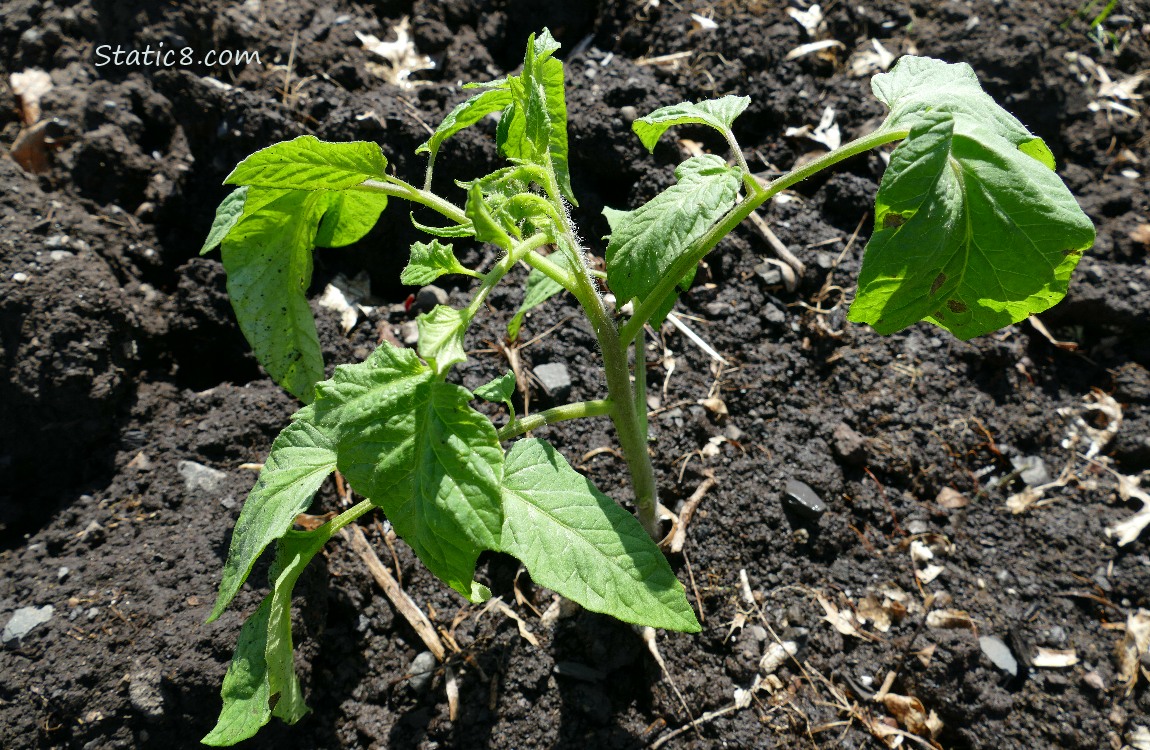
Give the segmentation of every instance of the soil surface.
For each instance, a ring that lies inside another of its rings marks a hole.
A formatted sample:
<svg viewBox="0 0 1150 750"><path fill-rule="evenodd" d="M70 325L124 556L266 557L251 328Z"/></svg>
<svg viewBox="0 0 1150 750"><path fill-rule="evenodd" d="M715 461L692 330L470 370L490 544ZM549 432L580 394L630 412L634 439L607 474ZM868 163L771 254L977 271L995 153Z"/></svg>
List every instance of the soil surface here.
<svg viewBox="0 0 1150 750"><path fill-rule="evenodd" d="M1104 531L1140 507L1117 496L1118 478L1150 470L1150 193L1147 107L1126 79L1150 67L1146 2L1120 2L1098 30L1070 2L832 2L812 35L778 3L500 0L193 3L0 0L0 143L10 147L23 127L8 75L35 68L50 72L53 86L40 103L50 140L40 175L0 157L0 624L24 608L51 607L50 618L0 646L0 744L8 748L194 747L216 720L219 687L242 621L261 598L262 568L219 622L205 625L236 516L273 439L296 405L260 372L233 320L218 256L196 257L231 166L255 149L300 134L379 141L396 173L418 183L424 163L412 151L463 93L457 83L513 72L528 33L547 25L565 47L576 216L593 251L602 254L602 207L633 208L672 182L672 169L692 148L724 152L711 134L684 127L647 155L627 124L656 106L735 92L753 100L735 128L751 167L769 178L823 147L787 129L816 125L829 107L844 141L875 126L884 112L867 87L876 46L971 63L987 89L1051 146L1063 176L1099 230L1064 303L1040 318L1057 345L1031 322L965 344L924 323L889 338L845 322L883 162L878 152L854 158L763 208L764 217L806 266L790 291L766 260L774 254L751 226L740 227L709 259L677 306L683 320L729 362L719 367L673 327L648 338L652 449L665 503L674 509L714 472L674 566L705 626L702 635L659 634L665 673L632 628L586 611L543 624L552 593L531 585L509 557L482 557L479 576L522 617L537 646L503 613L472 608L429 575L400 540L388 550L377 518L362 527L412 597L460 649L448 659L459 688L459 716L450 720L443 665L423 691L409 677L422 644L342 540L333 541L296 587L297 666L313 713L292 728L273 720L248 747L493 748L822 748L884 747L910 720L894 703L870 700L892 672L891 694L914 697L942 723L933 740L941 748L1119 748L1150 722L1147 680L1127 691L1116 653L1128 616L1150 605L1150 531L1121 548ZM346 336L334 312L314 304L328 365L364 358L383 338L403 340L408 290L396 281L415 233L404 207L391 207L376 230L352 249L317 253L313 300L339 275L368 274L372 308ZM593 335L570 299L557 298L528 318L517 352L525 373L547 362L567 365L575 400L604 394ZM610 495L630 493L609 425L601 420L541 432ZM436 63L408 89L384 81L354 32L384 37L406 15L416 47ZM508 369L497 345L522 293L514 286L495 294L460 381L471 388ZM259 52L259 65L99 65L101 44L138 50L166 47ZM451 180L479 177L498 165L492 129L481 125L451 141L440 157L436 185L456 197ZM782 504L787 480L805 481L828 507L815 519ZM759 662L780 639L796 644L795 656L766 676ZM1072 667L1028 666L1039 648L1074 651ZM790 51L817 38L840 45L791 59ZM493 249L456 244L472 264L492 260ZM312 512L339 507L329 482ZM528 409L545 408L551 396L532 385ZM1006 506L1049 484L1021 514ZM445 284L457 303L466 298L466 278ZM759 676L762 687L735 706Z"/></svg>

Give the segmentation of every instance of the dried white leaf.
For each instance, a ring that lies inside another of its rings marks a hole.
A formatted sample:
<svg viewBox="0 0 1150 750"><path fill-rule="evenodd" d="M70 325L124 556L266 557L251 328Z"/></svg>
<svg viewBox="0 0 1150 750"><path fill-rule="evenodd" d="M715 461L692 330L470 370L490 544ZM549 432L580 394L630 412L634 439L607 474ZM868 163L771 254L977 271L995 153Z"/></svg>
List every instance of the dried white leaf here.
<svg viewBox="0 0 1150 750"><path fill-rule="evenodd" d="M815 4L805 11L801 11L794 8L787 8L786 11L788 15L802 26L807 32L809 36L814 37L823 21L823 15L819 5Z"/></svg>
<svg viewBox="0 0 1150 750"><path fill-rule="evenodd" d="M840 634L870 640L878 640L871 634L866 633L859 628L860 624L852 611L848 609L839 609L820 592L815 594L818 602L824 610L825 614L823 619L832 625Z"/></svg>
<svg viewBox="0 0 1150 750"><path fill-rule="evenodd" d="M691 13L690 16L693 23L694 30L705 31L711 31L719 28L718 23L713 20L713 18L695 13Z"/></svg>
<svg viewBox="0 0 1150 750"><path fill-rule="evenodd" d="M789 51L785 56L784 60L794 60L822 50L836 47L841 48L845 48L844 43L831 39L807 43L799 46Z"/></svg>
<svg viewBox="0 0 1150 750"><path fill-rule="evenodd" d="M875 595L868 595L859 601L856 612L860 620L871 622L876 630L886 633L891 629L892 619L888 601L882 603Z"/></svg>
<svg viewBox="0 0 1150 750"><path fill-rule="evenodd" d="M1144 725L1136 725L1131 731L1127 733L1126 739L1131 748L1135 750L1150 750L1150 728Z"/></svg>
<svg viewBox="0 0 1150 750"><path fill-rule="evenodd" d="M871 49L864 49L857 52L852 56L848 64L851 74L856 77L868 76L888 70L897 56L892 53L880 42L876 39L871 39Z"/></svg>
<svg viewBox="0 0 1150 750"><path fill-rule="evenodd" d="M1073 449L1084 440L1090 441L1084 455L1088 459L1092 459L1107 446L1117 433L1123 421L1121 405L1106 393L1095 390L1083 397L1084 406L1081 410L1059 409L1058 413L1069 420L1067 436L1061 443L1064 448Z"/></svg>
<svg viewBox="0 0 1150 750"><path fill-rule="evenodd" d="M1035 656L1032 657L1031 662L1034 667L1043 668L1063 668L1076 665L1079 661L1075 649L1052 649L1039 647Z"/></svg>
<svg viewBox="0 0 1150 750"><path fill-rule="evenodd" d="M936 498L936 503L943 508L952 509L959 509L969 505L969 499L964 495L949 487L943 487L939 492Z"/></svg>
<svg viewBox="0 0 1150 750"><path fill-rule="evenodd" d="M319 306L335 311L340 316L342 329L345 335L353 329L358 320L359 312L370 313L373 308L364 306L358 303L370 296L370 280L366 272L362 271L350 280L340 273L327 285L318 301Z"/></svg>
<svg viewBox="0 0 1150 750"><path fill-rule="evenodd" d="M398 86L408 88L412 87L411 75L417 71L434 69L435 65L431 58L420 53L416 48L410 34L410 23L408 17L403 17L393 29L396 39L390 42L381 40L373 35L355 31L356 35L366 50L378 56L384 61L384 65L368 65L369 70L380 77Z"/></svg>
<svg viewBox="0 0 1150 750"><path fill-rule="evenodd" d="M945 566L934 564L930 564L923 568L916 571L916 577L924 584L928 584L935 580L941 573L945 571Z"/></svg>
<svg viewBox="0 0 1150 750"><path fill-rule="evenodd" d="M53 86L50 75L42 70L33 68L20 72L11 74L9 80L13 93L20 98L24 125L29 126L35 124L40 118L40 99L51 90Z"/></svg>
<svg viewBox="0 0 1150 750"><path fill-rule="evenodd" d="M840 130L838 124L834 122L835 116L835 110L829 106L824 109L820 122L810 134L809 138L826 146L832 151L838 148L842 142Z"/></svg>
<svg viewBox="0 0 1150 750"><path fill-rule="evenodd" d="M926 623L929 628L936 629L954 629L969 628L973 626L973 622L968 613L964 611L955 609L937 609L928 613L926 619Z"/></svg>
<svg viewBox="0 0 1150 750"><path fill-rule="evenodd" d="M1147 671L1140 666L1141 657L1150 651L1150 610L1141 609L1129 614L1126 624L1126 632L1123 640L1117 650L1119 670L1119 681L1126 684L1126 695L1131 694L1138 681L1139 673Z"/></svg>
<svg viewBox="0 0 1150 750"><path fill-rule="evenodd" d="M911 557L914 562L925 562L934 558L934 554L927 545L920 540L916 539L911 542L910 551Z"/></svg>
<svg viewBox="0 0 1150 750"><path fill-rule="evenodd" d="M1124 520L1105 528L1105 532L1108 537L1117 537L1117 546L1124 546L1136 540L1139 536L1150 524L1150 495L1140 488L1140 478L1131 476L1119 475L1119 495L1123 500L1138 499L1142 504L1142 508Z"/></svg>
<svg viewBox="0 0 1150 750"><path fill-rule="evenodd" d="M759 670L762 675L769 675L775 672L791 657L797 653L798 647L794 641L785 641L781 643L775 642L770 645L759 662Z"/></svg>

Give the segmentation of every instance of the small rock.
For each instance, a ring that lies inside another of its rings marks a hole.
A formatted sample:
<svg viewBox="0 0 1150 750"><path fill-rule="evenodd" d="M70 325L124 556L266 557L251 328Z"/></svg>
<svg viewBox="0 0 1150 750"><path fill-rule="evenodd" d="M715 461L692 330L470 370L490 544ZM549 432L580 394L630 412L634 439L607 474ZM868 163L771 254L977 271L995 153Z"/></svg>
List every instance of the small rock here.
<svg viewBox="0 0 1150 750"><path fill-rule="evenodd" d="M572 383L567 367L561 363L549 363L536 366L533 371L546 392L554 399L558 401L565 401L570 394Z"/></svg>
<svg viewBox="0 0 1150 750"><path fill-rule="evenodd" d="M66 250L52 250L49 254L50 259L55 262L66 260L73 258L74 254Z"/></svg>
<svg viewBox="0 0 1150 750"><path fill-rule="evenodd" d="M836 457L845 464L860 466L866 463L868 453L866 439L845 423L839 423L834 429L832 437L832 449Z"/></svg>
<svg viewBox="0 0 1150 750"><path fill-rule="evenodd" d="M165 712L165 700L161 685L161 673L158 666L138 664L129 676L129 697L131 704L136 711L147 719L152 720L157 720L163 717Z"/></svg>
<svg viewBox="0 0 1150 750"><path fill-rule="evenodd" d="M749 629L751 636L760 643L763 643L767 641L769 634L766 628L760 625L752 625Z"/></svg>
<svg viewBox="0 0 1150 750"><path fill-rule="evenodd" d="M723 435L729 440L735 442L742 440L745 435L743 431L733 424L727 424L723 431Z"/></svg>
<svg viewBox="0 0 1150 750"><path fill-rule="evenodd" d="M177 466L179 474L183 477L186 491L194 493L199 492L209 494L216 492L227 477L227 473L195 462L183 460L179 462Z"/></svg>
<svg viewBox="0 0 1150 750"><path fill-rule="evenodd" d="M86 615L87 620L90 621L94 620L99 614L99 609L96 607L92 607L87 610Z"/></svg>
<svg viewBox="0 0 1150 750"><path fill-rule="evenodd" d="M1083 682L1089 687L1100 692L1106 690L1106 685L1102 676L1096 671L1090 671L1083 676Z"/></svg>
<svg viewBox="0 0 1150 750"><path fill-rule="evenodd" d="M630 105L622 106L619 111L624 122L629 125L635 121L638 117L638 113L636 107Z"/></svg>
<svg viewBox="0 0 1150 750"><path fill-rule="evenodd" d="M813 520L817 520L827 511L827 506L809 485L794 479L788 479L783 498L785 507L800 516Z"/></svg>
<svg viewBox="0 0 1150 750"><path fill-rule="evenodd" d="M783 283L781 271L775 266L767 262L763 262L756 265L753 270L756 275L765 283L769 286L779 285Z"/></svg>
<svg viewBox="0 0 1150 750"><path fill-rule="evenodd" d="M429 312L437 305L444 305L448 304L449 296L447 292L438 286L433 285L429 285L421 288L417 293L411 309L416 313L424 313Z"/></svg>
<svg viewBox="0 0 1150 750"><path fill-rule="evenodd" d="M729 303L718 301L704 304L704 309L708 317L718 319L725 318L733 311Z"/></svg>
<svg viewBox="0 0 1150 750"><path fill-rule="evenodd" d="M14 612L6 625L0 638L5 646L17 646L22 639L35 628L51 620L55 609L52 605L46 605L42 607L21 607Z"/></svg>
<svg viewBox="0 0 1150 750"><path fill-rule="evenodd" d="M12 275L12 280L17 283L22 284L28 282L29 276L25 273L21 272L17 272Z"/></svg>
<svg viewBox="0 0 1150 750"><path fill-rule="evenodd" d="M79 536L81 540L86 542L91 546L95 546L100 544L105 540L106 534L106 529L98 522L92 519L82 531Z"/></svg>
<svg viewBox="0 0 1150 750"><path fill-rule="evenodd" d="M69 568L65 566L60 566L57 572L57 577L58 581L62 581L66 579L71 572Z"/></svg>
<svg viewBox="0 0 1150 750"><path fill-rule="evenodd" d="M413 347L418 343L419 335L417 321L406 321L400 325L400 338L404 345L409 347Z"/></svg>
<svg viewBox="0 0 1150 750"><path fill-rule="evenodd" d="M414 658L408 670L410 677L410 686L417 693L422 694L427 692L431 686L437 664L436 656L428 651L423 651Z"/></svg>
<svg viewBox="0 0 1150 750"><path fill-rule="evenodd" d="M1049 483L1050 477L1044 462L1039 457L1033 456L1011 457L1012 464L1015 470L1020 472L1019 477L1027 486L1034 487Z"/></svg>
<svg viewBox="0 0 1150 750"><path fill-rule="evenodd" d="M773 325L783 325L786 321L786 313L771 303L767 303L763 309L762 314L763 319Z"/></svg>
<svg viewBox="0 0 1150 750"><path fill-rule="evenodd" d="M980 636L979 641L981 650L996 667L1012 676L1018 676L1018 663L1005 642L994 636Z"/></svg>
<svg viewBox="0 0 1150 750"><path fill-rule="evenodd" d="M835 256L829 252L823 251L816 252L815 262L820 269L827 270L831 269L835 264Z"/></svg>

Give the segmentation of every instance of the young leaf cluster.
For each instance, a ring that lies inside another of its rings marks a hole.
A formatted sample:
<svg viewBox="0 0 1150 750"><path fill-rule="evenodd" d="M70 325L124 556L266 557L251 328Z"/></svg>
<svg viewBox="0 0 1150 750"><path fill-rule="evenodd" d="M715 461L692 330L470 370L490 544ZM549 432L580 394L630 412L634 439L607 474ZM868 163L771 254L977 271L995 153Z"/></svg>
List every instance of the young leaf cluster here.
<svg viewBox="0 0 1150 750"><path fill-rule="evenodd" d="M251 736L273 716L295 723L307 712L293 664L289 601L301 571L336 531L379 508L427 568L464 598L479 603L491 594L474 576L483 551L505 552L520 559L536 582L588 608L634 624L692 632L700 628L685 591L656 544L658 499L647 443L642 326L661 321L692 281L698 262L759 205L800 180L867 149L898 141L878 193L874 224L850 317L886 334L925 319L966 339L1023 319L1061 300L1078 257L1093 242L1093 228L1057 176L1049 148L983 92L969 67L909 56L871 83L875 93L892 111L879 129L763 186L751 175L734 134L735 121L751 101L734 96L661 108L634 121L632 129L649 150L672 127L687 125L714 128L730 146L730 161L717 154L696 155L676 167L674 184L637 209L607 209L606 286L634 311L628 320L604 306L602 275L589 267L568 209L577 202L571 181L563 64L554 56L560 47L547 31L529 39L521 74L467 87L478 92L453 109L418 151L429 156L423 188L392 176L377 144L325 143L307 135L263 149L244 160L225 180L236 188L221 204L202 252L220 247L234 310L258 360L274 380L305 404L275 441L235 529L212 619L231 603L265 549L275 546L269 593L244 624L222 691L224 708L206 744L232 744ZM439 305L418 317L417 350L383 344L362 363L339 365L328 380L307 298L314 248L343 246L361 240L396 197L437 212L435 225L412 222L433 237L412 245L401 282L423 286L445 275L473 278L473 295L465 307ZM607 397L517 416L511 372L471 392L450 380L453 368L467 360L467 332L491 291L520 263L530 268L521 307L506 325L509 341L517 337L527 312L563 291L573 295L599 339ZM597 489L543 439L521 436L562 419L610 417L630 472L637 518ZM430 191L435 160L455 134L497 113L496 142L508 165L460 185L462 206ZM366 500L312 531L293 530L294 520L335 470ZM448 239L488 243L502 251L490 268L473 270L460 263ZM501 428L474 407L474 398L506 405L509 419Z"/></svg>

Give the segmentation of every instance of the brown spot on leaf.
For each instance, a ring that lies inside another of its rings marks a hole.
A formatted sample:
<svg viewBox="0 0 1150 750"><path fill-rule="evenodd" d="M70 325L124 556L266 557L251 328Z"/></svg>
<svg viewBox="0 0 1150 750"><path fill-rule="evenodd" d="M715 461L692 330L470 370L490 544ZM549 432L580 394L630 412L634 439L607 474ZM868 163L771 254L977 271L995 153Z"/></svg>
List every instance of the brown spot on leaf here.
<svg viewBox="0 0 1150 750"><path fill-rule="evenodd" d="M1062 254L1064 257L1068 257L1072 255L1079 255L1083 252L1082 249L1070 248L1062 250Z"/></svg>
<svg viewBox="0 0 1150 750"><path fill-rule="evenodd" d="M954 313L962 313L967 311L967 306L962 302L956 299L947 300L946 306Z"/></svg>
<svg viewBox="0 0 1150 750"><path fill-rule="evenodd" d="M931 286L930 291L931 295L935 294L942 286L945 282L947 278L945 273L940 272L934 280Z"/></svg>
<svg viewBox="0 0 1150 750"><path fill-rule="evenodd" d="M902 226L906 221L906 217L900 214L894 213L887 213L883 218L883 228L889 228Z"/></svg>

